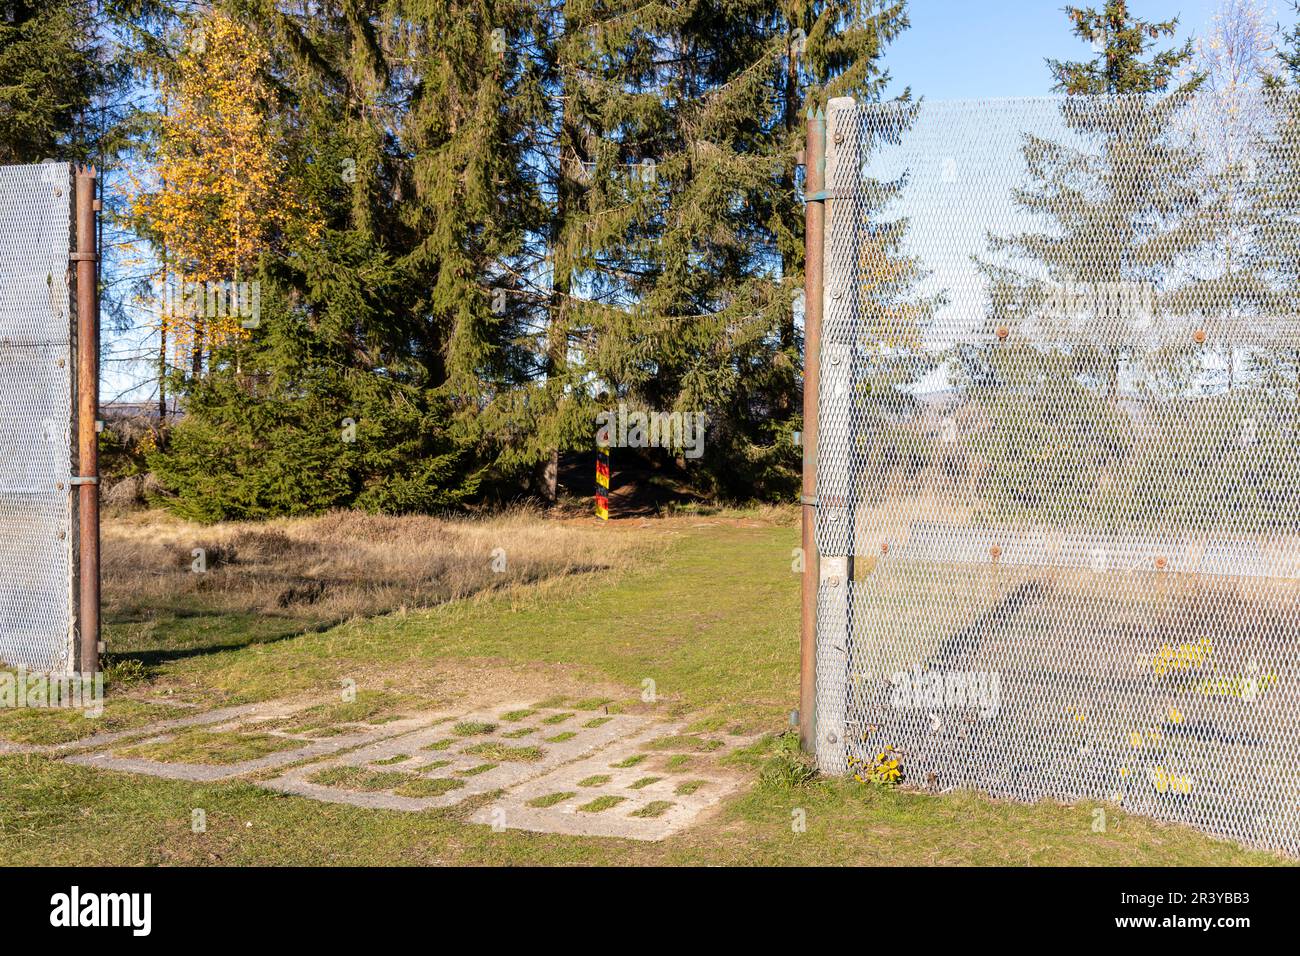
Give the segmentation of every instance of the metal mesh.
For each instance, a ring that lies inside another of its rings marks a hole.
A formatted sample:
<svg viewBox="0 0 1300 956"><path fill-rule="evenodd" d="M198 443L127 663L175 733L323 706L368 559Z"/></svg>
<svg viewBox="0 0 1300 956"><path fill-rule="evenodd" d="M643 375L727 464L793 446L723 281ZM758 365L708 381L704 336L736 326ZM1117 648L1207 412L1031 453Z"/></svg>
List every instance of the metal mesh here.
<svg viewBox="0 0 1300 956"><path fill-rule="evenodd" d="M900 750L907 780L937 788L968 786L1015 798L1097 798L1264 846L1300 851L1300 318L1300 99L1285 94L1241 93L1167 97L1086 97L865 106L834 100L828 113L826 285L819 428L817 539L823 562L818 625L818 760L827 772L870 767L887 745Z"/></svg>
<svg viewBox="0 0 1300 956"><path fill-rule="evenodd" d="M67 163L0 168L0 662L37 671L65 671L72 665L71 465L71 307L68 271L70 249L72 169Z"/></svg>

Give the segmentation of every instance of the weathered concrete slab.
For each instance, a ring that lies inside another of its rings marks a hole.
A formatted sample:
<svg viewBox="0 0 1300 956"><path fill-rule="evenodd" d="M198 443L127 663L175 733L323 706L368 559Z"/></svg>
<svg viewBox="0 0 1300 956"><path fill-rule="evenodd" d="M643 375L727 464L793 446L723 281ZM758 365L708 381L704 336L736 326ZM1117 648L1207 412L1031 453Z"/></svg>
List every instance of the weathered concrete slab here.
<svg viewBox="0 0 1300 956"><path fill-rule="evenodd" d="M464 712L378 713L365 723L321 716L321 702L297 700L226 708L38 750L73 750L62 758L78 765L201 783L256 774L255 785L320 801L411 812L450 807L477 795L498 794L495 802L474 812L470 820L493 827L584 836L658 840L684 829L743 785L742 776L721 766L718 759L755 738L722 733L685 733L683 723L663 723L651 717L566 708L505 702ZM247 759L215 763L270 746L285 747Z"/></svg>
<svg viewBox="0 0 1300 956"><path fill-rule="evenodd" d="M510 790L494 803L475 812L470 821L501 828L596 837L617 837L650 841L660 840L685 828L740 787L741 778L719 769L715 758L749 739L700 736L721 746L707 755L694 754L678 771L672 765L675 754L648 749L655 741L680 733L682 725L656 724L590 757L560 767Z"/></svg>
<svg viewBox="0 0 1300 956"><path fill-rule="evenodd" d="M426 713L402 718L379 724L347 724L331 726L324 732L290 732L271 727L261 728L258 723L292 715L309 708L310 704L298 704L241 715L235 721L208 721L214 732L264 734L302 743L300 747L289 747L257 758L231 763L197 763L157 760L116 754L113 749L64 757L66 762L97 768L139 773L162 778L195 781L211 781L225 779L323 757L411 731L445 718L446 714ZM173 738L171 733L141 739L137 734L130 742L132 748L167 742Z"/></svg>
<svg viewBox="0 0 1300 956"><path fill-rule="evenodd" d="M516 786L643 731L653 723L651 718L505 704L468 713L434 727L382 741L328 761L292 769L278 778L258 783L269 788L325 801L374 808L414 811L450 806L470 797Z"/></svg>
<svg viewBox="0 0 1300 956"><path fill-rule="evenodd" d="M105 747L118 742L158 736L166 732L192 727L228 722L233 719L257 714L268 705L262 704L248 704L189 714L184 717L164 720L135 728L97 734L57 744L26 744L0 740L0 754L23 753L35 753L56 755Z"/></svg>

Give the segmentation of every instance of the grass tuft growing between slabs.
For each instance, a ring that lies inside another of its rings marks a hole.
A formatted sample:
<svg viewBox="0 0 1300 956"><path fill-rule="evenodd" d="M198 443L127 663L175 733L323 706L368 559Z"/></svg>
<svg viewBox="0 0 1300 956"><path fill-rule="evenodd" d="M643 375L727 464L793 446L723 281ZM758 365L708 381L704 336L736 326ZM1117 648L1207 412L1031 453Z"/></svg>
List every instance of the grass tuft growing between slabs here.
<svg viewBox="0 0 1300 956"><path fill-rule="evenodd" d="M576 792L569 791L565 792L556 792L537 797L527 801L527 805L534 808L545 809L556 805L576 796Z"/></svg>
<svg viewBox="0 0 1300 956"><path fill-rule="evenodd" d="M405 783L394 788L392 792L396 795L415 798L428 798L441 796L464 786L463 781L453 778L420 778L410 779Z"/></svg>
<svg viewBox="0 0 1300 956"><path fill-rule="evenodd" d="M465 748L461 753L467 756L479 757L498 762L534 762L542 760L546 754L542 748L535 746L514 747L498 742L487 742Z"/></svg>
<svg viewBox="0 0 1300 956"><path fill-rule="evenodd" d="M581 812L592 813L600 813L612 808L625 801L627 798L620 796L607 794L596 798L588 803L578 806L577 810Z"/></svg>
<svg viewBox="0 0 1300 956"><path fill-rule="evenodd" d="M202 728L188 728L175 732L169 739L139 744L115 752L117 757L132 759L142 759L165 763L183 763L228 765L261 758L282 751L301 748L305 744L299 740L265 734L210 731Z"/></svg>
<svg viewBox="0 0 1300 956"><path fill-rule="evenodd" d="M497 725L489 722L473 721L464 721L454 725L452 729L455 734L465 737L490 734L497 729Z"/></svg>
<svg viewBox="0 0 1300 956"><path fill-rule="evenodd" d="M645 746L649 749L659 750L690 751L700 753L706 753L718 750L725 746L722 742L703 738L696 735L672 735L652 741Z"/></svg>
<svg viewBox="0 0 1300 956"><path fill-rule="evenodd" d="M412 780L411 776L405 773L394 771L369 771L361 767L339 766L318 771L308 777L309 782L314 784L348 790L366 792L373 792L389 790L402 785Z"/></svg>

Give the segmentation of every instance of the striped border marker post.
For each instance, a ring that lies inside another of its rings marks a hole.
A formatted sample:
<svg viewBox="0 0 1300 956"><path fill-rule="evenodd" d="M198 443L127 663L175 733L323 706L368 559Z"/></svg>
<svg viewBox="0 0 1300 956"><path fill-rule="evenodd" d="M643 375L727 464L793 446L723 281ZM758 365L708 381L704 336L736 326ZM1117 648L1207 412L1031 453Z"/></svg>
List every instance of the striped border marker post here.
<svg viewBox="0 0 1300 956"><path fill-rule="evenodd" d="M598 438L597 447L596 473L595 516L604 520L609 520L610 459L610 450L608 446L600 444Z"/></svg>

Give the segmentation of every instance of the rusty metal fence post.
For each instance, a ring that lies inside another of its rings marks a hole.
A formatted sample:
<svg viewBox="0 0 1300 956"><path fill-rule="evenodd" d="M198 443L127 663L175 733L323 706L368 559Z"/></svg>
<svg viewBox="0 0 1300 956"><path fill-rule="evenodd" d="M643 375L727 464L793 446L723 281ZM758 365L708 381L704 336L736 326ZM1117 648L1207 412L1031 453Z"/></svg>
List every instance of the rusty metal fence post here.
<svg viewBox="0 0 1300 956"><path fill-rule="evenodd" d="M75 222L76 250L71 256L76 272L77 348L77 403L76 420L77 442L77 475L72 480L78 488L78 515L79 534L77 670L84 674L100 670L100 546L98 440L99 328L97 223L96 170L92 167L78 169L75 178Z"/></svg>
<svg viewBox="0 0 1300 956"><path fill-rule="evenodd" d="M824 111L810 109L807 118L805 157L805 258L803 420L802 429L801 548L803 564L801 587L800 679L799 726L801 746L809 753L814 748L816 703L816 622L819 576L816 540L816 483L823 281L825 208L825 151L826 123Z"/></svg>

